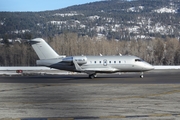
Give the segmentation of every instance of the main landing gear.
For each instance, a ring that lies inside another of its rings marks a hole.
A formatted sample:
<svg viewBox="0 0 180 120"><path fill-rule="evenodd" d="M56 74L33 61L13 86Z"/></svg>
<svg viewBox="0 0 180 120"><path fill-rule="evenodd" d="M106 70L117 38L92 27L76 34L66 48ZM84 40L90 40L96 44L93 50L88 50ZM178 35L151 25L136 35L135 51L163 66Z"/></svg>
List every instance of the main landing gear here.
<svg viewBox="0 0 180 120"><path fill-rule="evenodd" d="M143 78L143 72L141 72L140 77L141 78Z"/></svg>
<svg viewBox="0 0 180 120"><path fill-rule="evenodd" d="M97 76L95 73L93 74L89 74L89 78L92 79L96 78Z"/></svg>

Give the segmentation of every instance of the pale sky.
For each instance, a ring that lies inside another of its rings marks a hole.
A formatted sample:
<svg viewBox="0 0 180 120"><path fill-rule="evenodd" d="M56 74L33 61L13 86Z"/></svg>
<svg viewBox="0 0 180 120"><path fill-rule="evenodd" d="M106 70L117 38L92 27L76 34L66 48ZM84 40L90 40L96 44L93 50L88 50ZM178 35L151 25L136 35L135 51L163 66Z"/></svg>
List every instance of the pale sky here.
<svg viewBox="0 0 180 120"><path fill-rule="evenodd" d="M17 12L33 11L33 12L37 11L54 10L64 8L69 6L83 4L93 2L100 1L102 0L0 0L0 11L16 12L19 11Z"/></svg>

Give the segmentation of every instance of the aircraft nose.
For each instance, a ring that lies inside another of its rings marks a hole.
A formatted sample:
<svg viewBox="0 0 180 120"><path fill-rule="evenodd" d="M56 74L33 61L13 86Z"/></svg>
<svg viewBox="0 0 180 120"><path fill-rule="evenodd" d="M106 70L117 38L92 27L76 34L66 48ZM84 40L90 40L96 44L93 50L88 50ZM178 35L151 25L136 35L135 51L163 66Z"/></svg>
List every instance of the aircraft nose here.
<svg viewBox="0 0 180 120"><path fill-rule="evenodd" d="M145 69L148 70L153 70L154 68L151 64L147 63L145 63Z"/></svg>

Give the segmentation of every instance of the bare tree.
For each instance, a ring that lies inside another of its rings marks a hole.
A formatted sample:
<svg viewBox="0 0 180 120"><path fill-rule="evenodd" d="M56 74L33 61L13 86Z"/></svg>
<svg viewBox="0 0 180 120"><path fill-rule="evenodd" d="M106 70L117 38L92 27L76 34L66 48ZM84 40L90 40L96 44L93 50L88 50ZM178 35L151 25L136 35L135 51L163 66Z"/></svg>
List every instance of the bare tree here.
<svg viewBox="0 0 180 120"><path fill-rule="evenodd" d="M44 38L52 47L58 54L63 55L71 56L74 55L99 55L100 53L103 55L116 55L120 54L125 55L134 55L138 56L142 58L148 62L155 65L161 65L165 64L167 65L180 64L180 44L178 40L176 39L168 38L165 40L157 38L153 40L145 41L141 40L121 41L114 40L116 39L109 40L105 38L101 38L93 37L93 38L86 36L80 36L79 37L77 33L62 33L64 34L53 36L55 37ZM16 43L12 45L8 44L9 45L1 45L0 50L0 65L7 66L12 65L10 66L19 65L19 66L26 65L35 65L38 58L31 46L25 43Z"/></svg>
<svg viewBox="0 0 180 120"><path fill-rule="evenodd" d="M174 59L179 43L180 42L176 39L172 39L168 38L165 45L164 61L164 64L169 65L174 65Z"/></svg>
<svg viewBox="0 0 180 120"><path fill-rule="evenodd" d="M154 56L155 60L154 58L154 64L157 64L162 65L163 64L164 54L164 40L160 39L157 39L153 40L154 45L153 43Z"/></svg>

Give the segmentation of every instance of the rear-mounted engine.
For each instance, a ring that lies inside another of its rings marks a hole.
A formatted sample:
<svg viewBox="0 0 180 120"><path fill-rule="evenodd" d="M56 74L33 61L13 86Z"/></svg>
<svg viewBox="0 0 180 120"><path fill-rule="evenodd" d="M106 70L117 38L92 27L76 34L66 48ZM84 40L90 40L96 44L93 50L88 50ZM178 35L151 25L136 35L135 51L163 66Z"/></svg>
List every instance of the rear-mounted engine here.
<svg viewBox="0 0 180 120"><path fill-rule="evenodd" d="M76 56L72 57L67 57L62 60L64 62L68 62L66 63L73 62L73 60L79 64L79 65L86 64L87 63L87 59L86 56Z"/></svg>

